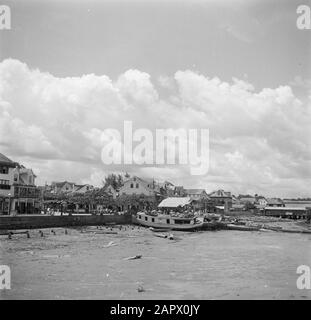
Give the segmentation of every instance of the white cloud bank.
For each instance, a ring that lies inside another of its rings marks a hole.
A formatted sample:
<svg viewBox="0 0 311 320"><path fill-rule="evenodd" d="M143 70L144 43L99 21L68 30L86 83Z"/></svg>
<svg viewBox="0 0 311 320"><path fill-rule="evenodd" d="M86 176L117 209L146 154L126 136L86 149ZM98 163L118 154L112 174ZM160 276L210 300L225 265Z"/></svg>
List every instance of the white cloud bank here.
<svg viewBox="0 0 311 320"><path fill-rule="evenodd" d="M115 128L122 131L124 120L132 120L135 128L147 128L151 130L158 128L208 128L210 132L211 147L210 154L210 169L208 174L200 177L190 176L188 168L182 167L147 168L136 166L126 169L133 173L161 177L177 183L183 183L190 187L204 187L209 191L218 188L225 188L237 193L256 192L268 195L293 196L310 196L311 176L311 101L310 96L303 101L296 98L291 88L287 85L272 89L268 87L257 93L250 83L234 78L231 83L224 82L217 78L210 78L191 71L177 71L173 77L163 76L153 82L149 74L136 70L128 70L115 81L104 75L100 76L92 74L69 78L57 78L51 74L29 69L27 65L17 60L7 59L0 63L0 152L32 167L38 173L38 182L64 179L98 184L107 172L122 170L122 167L115 167L104 166L100 160L102 144L100 138L102 131L107 128ZM164 99L160 94L164 89L167 93Z"/></svg>

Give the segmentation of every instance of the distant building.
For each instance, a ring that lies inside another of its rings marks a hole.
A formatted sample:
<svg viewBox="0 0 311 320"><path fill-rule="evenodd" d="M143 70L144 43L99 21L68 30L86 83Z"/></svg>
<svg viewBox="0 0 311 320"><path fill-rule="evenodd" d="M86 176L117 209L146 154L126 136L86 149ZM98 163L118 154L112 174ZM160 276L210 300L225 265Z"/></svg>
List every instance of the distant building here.
<svg viewBox="0 0 311 320"><path fill-rule="evenodd" d="M252 196L241 196L243 197L239 197L240 204L253 204L253 206L256 202L256 198Z"/></svg>
<svg viewBox="0 0 311 320"><path fill-rule="evenodd" d="M56 194L69 193L74 191L75 189L76 184L71 182L65 181L61 182L52 182L51 185L51 193Z"/></svg>
<svg viewBox="0 0 311 320"><path fill-rule="evenodd" d="M31 169L26 168L18 163L13 161L2 154L0 154L0 214L32 214L39 211L39 201L40 191L35 185L35 175Z"/></svg>
<svg viewBox="0 0 311 320"><path fill-rule="evenodd" d="M83 184L85 185L75 185L74 187L74 191L72 192L76 193L80 193L82 194L87 192L95 190L93 186L88 184Z"/></svg>
<svg viewBox="0 0 311 320"><path fill-rule="evenodd" d="M265 206L270 207L285 207L285 204L282 199L278 198L270 198L268 199L267 200L267 205Z"/></svg>
<svg viewBox="0 0 311 320"><path fill-rule="evenodd" d="M268 202L266 198L262 196L256 196L256 204L263 208L267 206Z"/></svg>
<svg viewBox="0 0 311 320"><path fill-rule="evenodd" d="M163 181L165 182L161 182L157 183L158 188L159 186L160 193L164 196L170 197L174 196L174 192L175 188L174 184L168 181Z"/></svg>
<svg viewBox="0 0 311 320"><path fill-rule="evenodd" d="M218 190L209 194L209 198L210 198L214 205L221 206L226 204L228 207L228 208L232 207L232 197L231 192L227 192L223 190Z"/></svg>
<svg viewBox="0 0 311 320"><path fill-rule="evenodd" d="M119 191L119 195L140 195L142 194L148 196L152 196L160 192L160 188L159 187L153 179L143 179L136 176L133 176L124 182L123 186L121 187Z"/></svg>
<svg viewBox="0 0 311 320"><path fill-rule="evenodd" d="M267 206L264 210L264 214L267 216L279 217L283 218L296 219L307 219L308 210L306 208L292 207L271 206Z"/></svg>
<svg viewBox="0 0 311 320"><path fill-rule="evenodd" d="M210 198L204 189L185 189L185 193L187 197L188 197L192 200L207 200Z"/></svg>
<svg viewBox="0 0 311 320"><path fill-rule="evenodd" d="M181 186L175 186L173 194L176 197L185 197L186 195L186 193L185 189Z"/></svg>

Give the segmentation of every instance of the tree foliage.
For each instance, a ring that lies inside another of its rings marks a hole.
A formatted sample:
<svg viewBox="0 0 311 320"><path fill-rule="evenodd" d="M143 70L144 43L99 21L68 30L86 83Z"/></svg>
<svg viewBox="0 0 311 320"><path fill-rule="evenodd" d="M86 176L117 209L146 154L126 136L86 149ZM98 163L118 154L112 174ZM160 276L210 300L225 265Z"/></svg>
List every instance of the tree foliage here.
<svg viewBox="0 0 311 320"><path fill-rule="evenodd" d="M104 187L106 187L110 185L116 190L117 190L123 185L124 181L124 179L122 175L120 174L115 174L113 173L106 176L103 182Z"/></svg>

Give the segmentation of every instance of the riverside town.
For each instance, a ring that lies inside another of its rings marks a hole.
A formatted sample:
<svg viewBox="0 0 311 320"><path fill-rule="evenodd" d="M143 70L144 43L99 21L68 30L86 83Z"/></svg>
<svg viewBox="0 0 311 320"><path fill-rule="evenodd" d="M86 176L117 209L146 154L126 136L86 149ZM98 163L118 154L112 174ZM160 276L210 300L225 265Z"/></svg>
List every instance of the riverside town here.
<svg viewBox="0 0 311 320"><path fill-rule="evenodd" d="M281 245L285 245L293 256L299 256L298 246L305 246L311 234L311 198L284 198L258 194L234 194L229 190L220 189L191 188L187 185L177 185L172 181L134 175L124 172L108 174L102 177L102 186L97 186L71 181L52 181L43 185L37 185L35 170L0 152L0 234L3 270L7 272L0 277L2 282L0 293L8 297L39 297L36 293L40 286L38 282L53 281L43 296L47 298L67 298L78 297L125 299L132 297L139 299L159 299L177 297L210 297L228 295L233 298L248 296L249 291L238 287L232 291L235 268L226 269L232 264L242 272L244 263L256 271L258 265L271 262L276 273L282 267L293 281L281 294L286 297L309 289L310 277L305 271L308 265L295 264L294 260L288 265L278 265L282 258ZM183 309L174 305L157 310L146 310L134 306L127 309L118 305L109 312L118 315L134 314L139 317L146 313L173 315L179 312L198 312L187 304ZM260 296L267 292L272 298L275 293L273 283L279 284L279 278L274 277L255 294ZM22 289L24 282L14 281L14 275L27 273L26 285L29 289L25 294ZM226 278L221 288L213 285L220 269ZM62 275L62 294L57 289L58 273ZM202 277L206 277L209 284L214 290L207 290ZM266 255L257 255L259 247ZM248 260L246 253L254 258ZM73 277L75 286L71 286ZM303 261L303 254L298 261Z"/></svg>
<svg viewBox="0 0 311 320"><path fill-rule="evenodd" d="M111 174L103 178L103 187L95 187L91 185L65 181L54 181L43 186L36 186L36 175L32 170L0 153L0 213L1 217L0 226L3 229L9 225L13 228L28 227L63 226L65 221L69 224L90 224L94 221L105 221L105 216L109 217L109 221L113 223L131 223L151 228L183 230L233 229L240 230L258 230L265 229L289 232L306 232L310 222L311 198L301 199L290 199L272 198L258 194L242 194L234 195L228 190L206 190L202 188L191 189L186 186L175 185L172 181L159 181L155 178L132 176L127 173ZM71 217L64 220L60 217ZM55 217L52 221L49 217Z"/></svg>

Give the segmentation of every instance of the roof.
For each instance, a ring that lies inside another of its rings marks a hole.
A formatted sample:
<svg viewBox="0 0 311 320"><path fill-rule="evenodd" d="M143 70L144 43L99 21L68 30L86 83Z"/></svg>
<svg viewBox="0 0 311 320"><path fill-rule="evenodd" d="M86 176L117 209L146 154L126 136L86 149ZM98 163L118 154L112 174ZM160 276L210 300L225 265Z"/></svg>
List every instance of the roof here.
<svg viewBox="0 0 311 320"><path fill-rule="evenodd" d="M14 162L10 159L1 153L0 154L0 163L5 164L9 166L15 167L18 164Z"/></svg>
<svg viewBox="0 0 311 320"><path fill-rule="evenodd" d="M268 200L267 198L267 203L270 204L281 204L285 203L280 199L278 198L269 198Z"/></svg>
<svg viewBox="0 0 311 320"><path fill-rule="evenodd" d="M62 181L64 182L52 182L52 185L54 185L58 187L61 187L65 185L66 184L75 185L75 183L73 183L66 181Z"/></svg>
<svg viewBox="0 0 311 320"><path fill-rule="evenodd" d="M148 184L152 184L155 183L155 180L151 178L142 178L137 176L133 176L129 178L125 181L123 182L125 183L131 181L133 181L135 179L139 180Z"/></svg>
<svg viewBox="0 0 311 320"><path fill-rule="evenodd" d="M255 203L256 202L256 198L254 197L241 197L239 200L242 202L246 202Z"/></svg>
<svg viewBox="0 0 311 320"><path fill-rule="evenodd" d="M207 192L203 189L185 189L185 192L188 194L201 194L203 192Z"/></svg>
<svg viewBox="0 0 311 320"><path fill-rule="evenodd" d="M227 192L223 190L219 190L215 191L208 195L211 197L230 197L231 199L231 192Z"/></svg>
<svg viewBox="0 0 311 320"><path fill-rule="evenodd" d="M182 207L191 203L191 199L188 197L170 197L165 199L157 206L159 207L176 208L180 206L181 207Z"/></svg>
<svg viewBox="0 0 311 320"><path fill-rule="evenodd" d="M265 207L265 210L272 211L280 211L278 210L287 211L306 211L306 208L296 207Z"/></svg>

